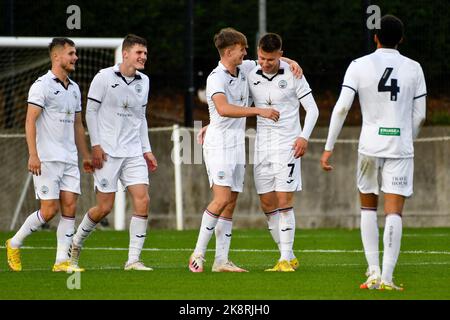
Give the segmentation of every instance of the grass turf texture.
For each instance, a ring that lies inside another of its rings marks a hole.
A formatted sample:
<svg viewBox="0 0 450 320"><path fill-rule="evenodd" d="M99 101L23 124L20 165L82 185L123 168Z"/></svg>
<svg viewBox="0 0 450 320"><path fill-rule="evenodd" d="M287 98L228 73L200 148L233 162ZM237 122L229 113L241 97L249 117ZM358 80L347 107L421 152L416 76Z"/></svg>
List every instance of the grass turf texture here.
<svg viewBox="0 0 450 320"><path fill-rule="evenodd" d="M392 292L360 290L359 286L365 279L366 263L358 230L327 229L315 230L297 230L294 250L301 263L299 269L294 273L263 272L267 268L272 267L278 258L278 252L267 230L234 230L230 259L239 266L249 269L250 273L212 273L211 268L214 258L214 251L210 249L206 254L205 273L195 275L187 270L188 259L196 242L197 230L184 231L150 230L142 256L144 262L156 270L151 272L124 271L123 267L127 258L128 232L97 231L86 241L86 245L81 254L80 265L88 270L81 274L81 290L69 290L66 285L69 274L51 272L56 250L56 236L54 231L44 231L33 234L27 239L21 252L23 271L15 273L8 270L4 243L13 233L0 233L0 299L179 299L183 300L202 299L255 300L336 299L395 299L450 299L450 228L436 228L432 229L405 229L403 233L402 249L394 276L396 285L404 284L404 292ZM214 248L214 237L208 248Z"/></svg>

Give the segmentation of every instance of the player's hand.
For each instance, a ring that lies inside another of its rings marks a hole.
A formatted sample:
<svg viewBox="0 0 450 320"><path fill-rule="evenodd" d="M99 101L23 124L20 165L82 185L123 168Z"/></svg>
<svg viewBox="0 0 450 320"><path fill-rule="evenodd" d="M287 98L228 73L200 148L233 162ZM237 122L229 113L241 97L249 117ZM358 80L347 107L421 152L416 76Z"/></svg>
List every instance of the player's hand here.
<svg viewBox="0 0 450 320"><path fill-rule="evenodd" d="M326 171L330 171L334 169L333 168L328 162L332 155L332 151L324 151L322 155L320 160L322 169Z"/></svg>
<svg viewBox="0 0 450 320"><path fill-rule="evenodd" d="M29 156L28 167L28 171L34 175L39 176L41 175L41 162L38 156L36 155L31 155Z"/></svg>
<svg viewBox="0 0 450 320"><path fill-rule="evenodd" d="M157 167L158 166L157 161L155 157L152 152L147 152L143 154L144 158L145 159L149 170L152 172L156 171Z"/></svg>
<svg viewBox="0 0 450 320"><path fill-rule="evenodd" d="M203 127L202 127L197 135L196 140L197 138L197 143L201 145L203 145L205 137L206 132L208 127L208 125Z"/></svg>
<svg viewBox="0 0 450 320"><path fill-rule="evenodd" d="M295 142L293 147L294 151L294 156L296 159L303 156L306 152L308 146L308 142L305 138L301 137L298 137Z"/></svg>
<svg viewBox="0 0 450 320"><path fill-rule="evenodd" d="M107 156L103 149L102 149L100 145L97 145L92 147L92 165L94 169L101 169L103 166L103 162L106 161L107 161Z"/></svg>
<svg viewBox="0 0 450 320"><path fill-rule="evenodd" d="M303 75L303 71L299 64L297 62L293 61L290 65L290 69L293 74L295 78L300 79Z"/></svg>
<svg viewBox="0 0 450 320"><path fill-rule="evenodd" d="M83 161L83 169L85 173L92 173L94 172L94 168L92 163L92 159L90 158L84 158Z"/></svg>
<svg viewBox="0 0 450 320"><path fill-rule="evenodd" d="M258 115L265 118L273 120L275 122L277 122L279 120L280 112L272 108L258 108L259 110Z"/></svg>

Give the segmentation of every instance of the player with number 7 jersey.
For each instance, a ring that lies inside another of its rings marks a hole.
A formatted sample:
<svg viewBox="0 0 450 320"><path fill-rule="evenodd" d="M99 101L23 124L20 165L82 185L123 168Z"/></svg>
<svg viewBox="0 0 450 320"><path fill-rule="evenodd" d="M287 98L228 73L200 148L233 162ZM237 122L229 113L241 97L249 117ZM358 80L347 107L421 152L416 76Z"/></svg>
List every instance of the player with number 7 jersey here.
<svg viewBox="0 0 450 320"><path fill-rule="evenodd" d="M250 93L256 107L263 108L275 108L281 115L277 122L258 116L255 144L254 163L254 177L256 190L260 198L261 207L266 216L269 230L280 251L280 257L274 267L265 271L292 272L298 267L299 263L293 251L293 246L295 238L296 220L294 209L295 192L302 190L301 177L301 159L306 153L309 139L318 118L319 112L310 87L304 76L298 79L289 69L287 64L281 60L282 54L282 39L278 34L268 33L260 39L258 46L258 65L248 75ZM303 129L300 122L300 105L305 109L306 114Z"/></svg>

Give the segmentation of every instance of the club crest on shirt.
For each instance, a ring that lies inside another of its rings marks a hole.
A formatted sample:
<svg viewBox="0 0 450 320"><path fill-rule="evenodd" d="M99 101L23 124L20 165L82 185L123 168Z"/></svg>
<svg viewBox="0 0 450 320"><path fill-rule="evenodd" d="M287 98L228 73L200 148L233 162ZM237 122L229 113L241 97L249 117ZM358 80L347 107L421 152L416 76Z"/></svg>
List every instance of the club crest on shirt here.
<svg viewBox="0 0 450 320"><path fill-rule="evenodd" d="M287 87L287 81L285 80L280 80L278 83L279 88L283 89Z"/></svg>
<svg viewBox="0 0 450 320"><path fill-rule="evenodd" d="M135 87L135 91L139 94L142 92L142 88L143 89L141 84L137 84Z"/></svg>
<svg viewBox="0 0 450 320"><path fill-rule="evenodd" d="M78 96L76 91L74 91L72 92L75 99L78 99Z"/></svg>
<svg viewBox="0 0 450 320"><path fill-rule="evenodd" d="M246 81L246 78L244 74L241 74L241 79L242 81Z"/></svg>

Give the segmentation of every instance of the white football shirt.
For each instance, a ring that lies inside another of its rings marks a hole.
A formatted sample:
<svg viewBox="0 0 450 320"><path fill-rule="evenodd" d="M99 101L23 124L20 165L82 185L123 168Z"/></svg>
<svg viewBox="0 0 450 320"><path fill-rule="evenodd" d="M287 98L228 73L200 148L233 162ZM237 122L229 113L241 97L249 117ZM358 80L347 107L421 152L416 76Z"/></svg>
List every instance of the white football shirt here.
<svg viewBox="0 0 450 320"><path fill-rule="evenodd" d="M40 161L58 161L78 165L78 159L74 128L75 118L75 113L81 112L81 94L78 85L73 81L69 79L69 83L67 87L49 70L46 74L38 78L30 88L28 96L28 103L42 108L42 112L36 122L36 141L38 154Z"/></svg>
<svg viewBox="0 0 450 320"><path fill-rule="evenodd" d="M305 77L298 79L294 76L286 62L280 60L280 66L277 73L273 75L265 75L262 71L260 66L253 68L248 77L249 81L250 94L256 107L263 108L273 108L280 112L279 120L275 123L273 120L257 116L257 130L255 144L256 151L291 150L297 137L302 137L308 140L318 116L318 110L313 98L307 101L307 97L312 97L312 91ZM307 116L305 120L305 130L302 132L299 113L300 101L307 112Z"/></svg>
<svg viewBox="0 0 450 320"><path fill-rule="evenodd" d="M229 104L245 107L249 107L249 94L247 78L248 74L256 66L256 61L250 60L244 60L242 64L238 67L236 76L231 75L222 63L219 62L217 67L211 73L207 78L206 91L206 95L209 109L210 123L207 130L203 147L208 149L224 148L228 148L243 144L245 144L245 131L246 117L236 118L222 117L218 112L212 99L215 94L221 93L225 95Z"/></svg>
<svg viewBox="0 0 450 320"><path fill-rule="evenodd" d="M144 74L138 71L133 79L129 81L119 72L119 63L115 66L103 69L99 71L92 81L90 87L88 94L88 99L98 103L98 108L95 122L87 121L87 124L90 134L96 132L91 137L91 145L100 145L107 154L113 157L133 157L141 155L145 152L150 151L148 140L147 128L142 129L146 124L146 108L148 100L149 86L149 78ZM147 136L146 142L142 140L142 134Z"/></svg>
<svg viewBox="0 0 450 320"><path fill-rule="evenodd" d="M353 61L348 68L342 85L358 93L361 107L363 122L359 143L359 152L366 155L387 158L405 158L412 157L414 153L413 144L413 110L414 100L424 97L427 93L423 71L419 63L404 56L394 49L379 48L373 53L360 58Z"/></svg>

